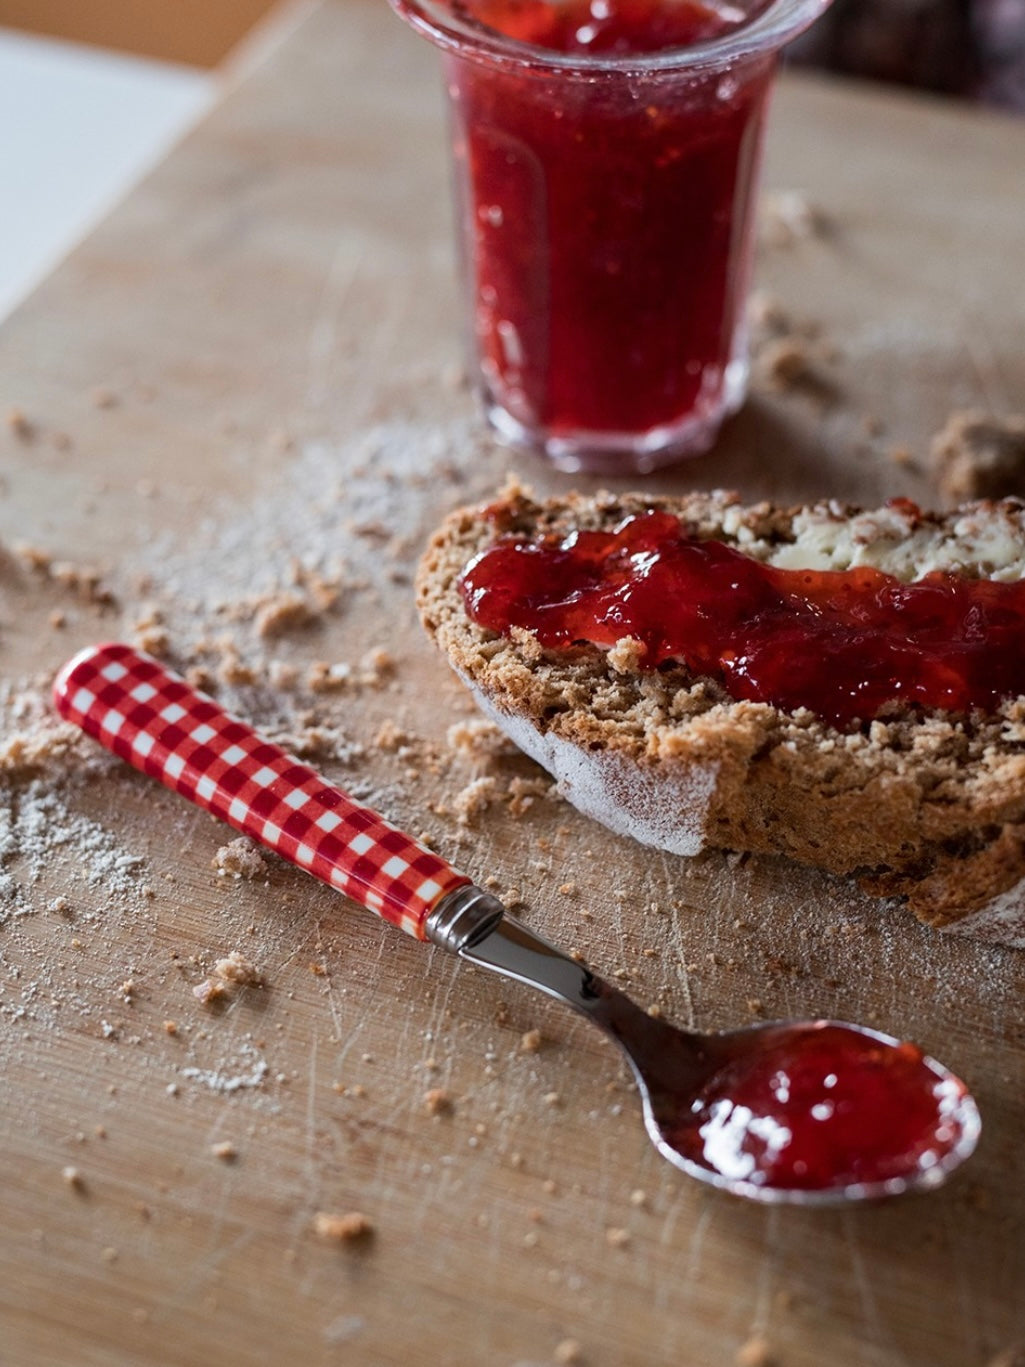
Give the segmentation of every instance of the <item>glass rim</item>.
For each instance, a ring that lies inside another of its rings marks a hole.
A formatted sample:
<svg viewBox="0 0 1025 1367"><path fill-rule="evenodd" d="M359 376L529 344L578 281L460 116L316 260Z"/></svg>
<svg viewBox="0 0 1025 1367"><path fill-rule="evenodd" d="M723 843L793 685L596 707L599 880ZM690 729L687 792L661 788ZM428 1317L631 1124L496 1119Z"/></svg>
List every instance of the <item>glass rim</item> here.
<svg viewBox="0 0 1025 1367"><path fill-rule="evenodd" d="M594 76L613 71L635 74L698 71L708 68L720 69L740 59L775 52L810 26L834 0L776 0L754 19L723 35L685 46L665 48L649 53L608 54L564 53L506 36L497 31L458 16L443 0L388 0L394 10L419 33L445 51L492 64L582 76Z"/></svg>

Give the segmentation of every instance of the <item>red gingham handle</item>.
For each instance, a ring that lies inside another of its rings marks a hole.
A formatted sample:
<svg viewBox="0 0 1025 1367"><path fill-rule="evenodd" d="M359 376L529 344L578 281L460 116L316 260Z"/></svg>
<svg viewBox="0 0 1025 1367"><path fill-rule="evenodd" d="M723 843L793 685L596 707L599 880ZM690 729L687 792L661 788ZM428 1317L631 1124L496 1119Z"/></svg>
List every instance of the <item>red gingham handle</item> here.
<svg viewBox="0 0 1025 1367"><path fill-rule="evenodd" d="M122 644L108 644L84 650L65 666L54 683L54 700L60 713L123 759L415 937L425 939L424 922L445 893L471 882L438 856L324 780L313 770L268 741L152 658Z"/></svg>

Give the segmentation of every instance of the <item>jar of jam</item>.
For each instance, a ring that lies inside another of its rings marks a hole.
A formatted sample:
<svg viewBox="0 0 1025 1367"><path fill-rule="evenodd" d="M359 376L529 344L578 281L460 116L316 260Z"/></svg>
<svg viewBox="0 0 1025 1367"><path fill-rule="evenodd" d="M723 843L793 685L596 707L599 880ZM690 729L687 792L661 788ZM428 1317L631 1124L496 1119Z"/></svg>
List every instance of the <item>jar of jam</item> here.
<svg viewBox="0 0 1025 1367"><path fill-rule="evenodd" d="M711 446L723 420L744 399L748 369L745 324L759 166L767 105L780 48L829 5L825 0L391 0L398 13L442 48L451 116L462 259L470 317L473 370L491 426L507 441L539 450L566 471L644 472Z"/></svg>

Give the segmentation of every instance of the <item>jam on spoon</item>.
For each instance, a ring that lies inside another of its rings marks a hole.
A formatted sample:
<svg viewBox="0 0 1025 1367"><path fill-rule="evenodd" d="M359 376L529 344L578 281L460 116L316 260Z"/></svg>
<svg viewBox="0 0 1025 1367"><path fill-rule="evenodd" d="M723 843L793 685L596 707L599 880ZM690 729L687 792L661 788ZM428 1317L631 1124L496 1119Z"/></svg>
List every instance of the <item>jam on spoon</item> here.
<svg viewBox="0 0 1025 1367"><path fill-rule="evenodd" d="M918 1047L851 1026L822 1021L811 1024L771 1028L750 1039L706 1081L687 1106L669 1103L661 1122L664 1141L678 1154L732 1182L745 1182L771 1190L817 1191L864 1186L881 1190L914 1174L922 1181L942 1172L954 1151L964 1142L965 1092L958 1080L926 1058Z"/></svg>
<svg viewBox="0 0 1025 1367"><path fill-rule="evenodd" d="M151 657L117 644L89 648L66 665L53 685L57 710L124 760L420 940L428 940L480 966L541 989L587 1017L620 1045L637 1080L649 1135L661 1153L691 1176L750 1199L810 1204L861 1200L936 1186L972 1152L980 1129L977 1109L963 1082L912 1046L855 1026L829 1022L772 1023L724 1034L686 1032L648 1014L618 990L507 914L502 904L445 861L272 743Z"/></svg>
<svg viewBox="0 0 1025 1367"><path fill-rule="evenodd" d="M643 644L642 668L655 669L673 662L718 681L732 698L768 703L787 711L807 708L837 727L874 718L889 703L962 712L975 708L993 711L1003 699L1025 692L1025 582L1002 582L935 572L909 584L869 566L841 571L781 569L717 541L695 539L672 513L653 510L628 517L614 531L578 531L564 537L502 537L478 556L463 573L462 590L467 612L479 625L505 635L514 627L528 628L546 648L561 648L584 642L607 648L628 636Z"/></svg>

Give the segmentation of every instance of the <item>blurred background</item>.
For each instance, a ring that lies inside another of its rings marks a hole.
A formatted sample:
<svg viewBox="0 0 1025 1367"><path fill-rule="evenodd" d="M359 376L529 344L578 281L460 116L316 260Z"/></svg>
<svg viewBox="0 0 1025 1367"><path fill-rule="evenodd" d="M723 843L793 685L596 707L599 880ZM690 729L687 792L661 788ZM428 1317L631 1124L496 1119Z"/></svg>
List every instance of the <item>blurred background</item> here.
<svg viewBox="0 0 1025 1367"><path fill-rule="evenodd" d="M35 0L0 0L0 182L6 187L4 213L0 218L0 318L10 311L108 209L204 112L245 51L265 32L314 0ZM836 0L832 8L792 49L790 61L1011 111L1025 112L1025 0Z"/></svg>

